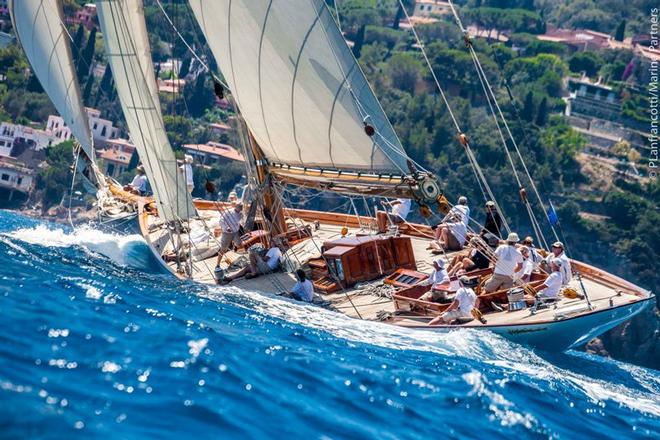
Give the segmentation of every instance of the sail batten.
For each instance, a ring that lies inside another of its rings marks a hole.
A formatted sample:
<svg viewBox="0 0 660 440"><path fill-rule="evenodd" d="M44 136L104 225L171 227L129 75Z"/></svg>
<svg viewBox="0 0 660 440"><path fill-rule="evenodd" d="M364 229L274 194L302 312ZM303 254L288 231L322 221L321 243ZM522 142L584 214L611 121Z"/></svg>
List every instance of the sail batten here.
<svg viewBox="0 0 660 440"><path fill-rule="evenodd" d="M394 131L338 28L333 17L322 0L291 1L271 0L189 0L191 7L252 134L269 161L293 165L400 174L407 172L406 155ZM373 125L376 134L370 138L365 132L365 124Z"/></svg>
<svg viewBox="0 0 660 440"><path fill-rule="evenodd" d="M142 0L97 0L97 12L103 35L106 50L120 101L132 140L136 147L146 171L158 206L159 215L169 222L188 218L196 213L187 190L185 178L179 171L174 153L168 139L162 115L144 15Z"/></svg>
<svg viewBox="0 0 660 440"><path fill-rule="evenodd" d="M10 0L8 4L15 33L29 61L33 71L58 112L89 159L93 164L95 156L92 136L86 111L83 105L70 45L70 37L64 25L63 11L59 0Z"/></svg>

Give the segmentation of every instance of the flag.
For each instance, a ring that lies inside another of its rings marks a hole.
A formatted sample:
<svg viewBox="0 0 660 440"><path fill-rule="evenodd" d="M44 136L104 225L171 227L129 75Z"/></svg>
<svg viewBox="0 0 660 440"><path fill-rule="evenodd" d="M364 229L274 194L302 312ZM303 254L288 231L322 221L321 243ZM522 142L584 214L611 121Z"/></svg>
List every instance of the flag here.
<svg viewBox="0 0 660 440"><path fill-rule="evenodd" d="M548 209L547 216L548 214L548 220L551 226L555 226L559 223L559 219L556 211L551 201L550 200L550 205Z"/></svg>

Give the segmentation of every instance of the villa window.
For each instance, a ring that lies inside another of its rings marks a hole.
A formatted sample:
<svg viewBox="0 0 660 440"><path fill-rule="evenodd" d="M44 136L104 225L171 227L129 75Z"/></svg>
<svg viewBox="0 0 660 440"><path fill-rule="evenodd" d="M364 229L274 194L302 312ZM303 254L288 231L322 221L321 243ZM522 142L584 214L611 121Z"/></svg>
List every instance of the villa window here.
<svg viewBox="0 0 660 440"><path fill-rule="evenodd" d="M10 177L8 174L2 174L1 178L0 179L3 181L9 181Z"/></svg>

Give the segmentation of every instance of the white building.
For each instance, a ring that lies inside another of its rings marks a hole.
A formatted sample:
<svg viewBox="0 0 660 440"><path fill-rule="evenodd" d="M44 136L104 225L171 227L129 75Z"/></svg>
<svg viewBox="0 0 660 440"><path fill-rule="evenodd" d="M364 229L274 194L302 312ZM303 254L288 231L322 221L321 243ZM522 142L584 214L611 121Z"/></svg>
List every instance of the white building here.
<svg viewBox="0 0 660 440"><path fill-rule="evenodd" d="M13 148L16 143L24 143L29 147L33 148L38 151L61 142L57 137L48 131L40 130L25 126L6 122L0 123L0 156L4 156L9 157Z"/></svg>
<svg viewBox="0 0 660 440"><path fill-rule="evenodd" d="M109 140L118 138L119 129L113 126L113 122L109 120L100 117L100 110L90 108L86 108L89 124L95 144L99 146L104 146ZM50 115L47 122L46 130L51 133L61 141L65 141L71 139L72 135L71 130L65 123L62 117L58 115Z"/></svg>
<svg viewBox="0 0 660 440"><path fill-rule="evenodd" d="M414 7L413 16L418 17L429 17L451 13L451 6L448 1L428 0L417 0Z"/></svg>
<svg viewBox="0 0 660 440"><path fill-rule="evenodd" d="M0 158L0 188L10 190L10 198L12 191L18 191L22 193L29 193L33 186L33 171L11 158Z"/></svg>

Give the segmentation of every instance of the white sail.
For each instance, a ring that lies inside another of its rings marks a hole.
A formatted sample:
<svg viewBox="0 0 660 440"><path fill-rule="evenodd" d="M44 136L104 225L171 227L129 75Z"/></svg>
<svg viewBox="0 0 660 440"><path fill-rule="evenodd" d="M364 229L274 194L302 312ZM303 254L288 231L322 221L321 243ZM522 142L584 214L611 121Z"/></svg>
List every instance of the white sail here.
<svg viewBox="0 0 660 440"><path fill-rule="evenodd" d="M408 174L406 155L391 125L378 102L323 0L189 0L190 5L251 132L270 162L338 169ZM373 137L367 136L363 124L364 119L376 130Z"/></svg>
<svg viewBox="0 0 660 440"><path fill-rule="evenodd" d="M15 32L35 74L57 110L86 154L93 163L94 157L93 139L89 126L87 114L82 103L81 94L72 57L69 35L64 25L63 12L59 0L10 0L8 4Z"/></svg>
<svg viewBox="0 0 660 440"><path fill-rule="evenodd" d="M101 0L96 2L99 21L103 34L105 47L126 121L133 141L138 151L157 201L159 215L168 221L190 218L195 211L186 187L185 178L178 169L174 154L167 137L162 116L144 16L142 0Z"/></svg>

